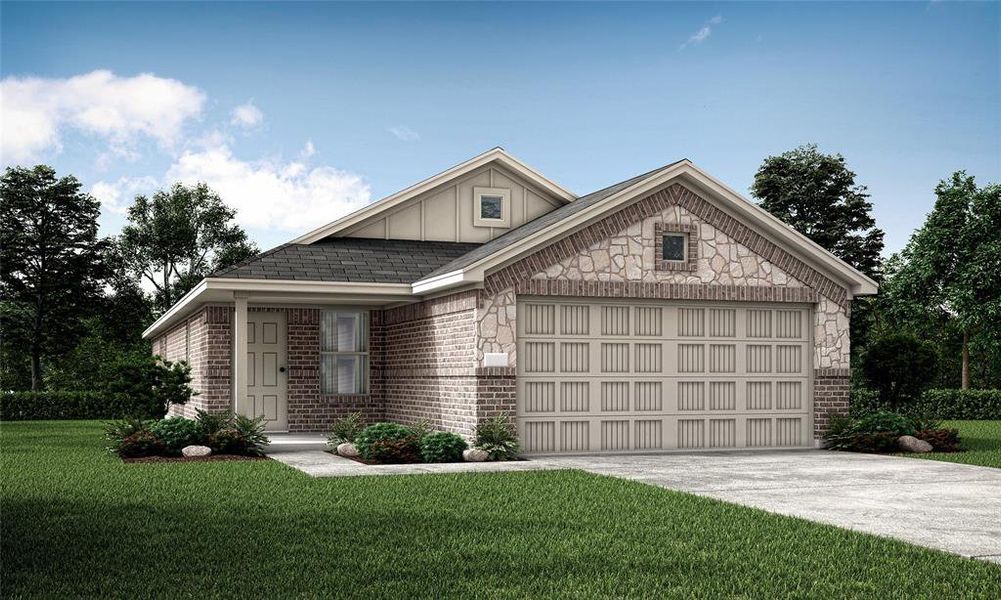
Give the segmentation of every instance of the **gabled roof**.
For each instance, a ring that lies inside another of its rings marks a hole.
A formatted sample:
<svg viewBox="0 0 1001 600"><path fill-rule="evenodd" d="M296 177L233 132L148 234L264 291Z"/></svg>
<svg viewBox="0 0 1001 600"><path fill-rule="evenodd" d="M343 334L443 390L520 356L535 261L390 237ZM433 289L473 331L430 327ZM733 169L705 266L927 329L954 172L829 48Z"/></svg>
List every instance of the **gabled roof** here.
<svg viewBox="0 0 1001 600"><path fill-rule="evenodd" d="M703 193L721 209L775 243L787 249L806 263L845 286L852 295L875 294L878 288L875 282L797 231L697 167L689 159L683 159L580 198L488 242L415 282L413 287L416 294L424 294L459 285L474 285L484 280L487 272L509 263L590 223L677 180Z"/></svg>
<svg viewBox="0 0 1001 600"><path fill-rule="evenodd" d="M330 238L314 244L285 244L232 266L209 274L210 278L383 283L410 283L425 276L439 267L477 248L480 244L450 242L355 238Z"/></svg>
<svg viewBox="0 0 1001 600"><path fill-rule="evenodd" d="M292 244L312 244L358 223L370 217L399 205L414 197L490 163L496 163L519 175L564 203L571 202L576 199L576 195L547 178L537 171L508 153L502 148L496 147L490 150L385 198L292 240Z"/></svg>

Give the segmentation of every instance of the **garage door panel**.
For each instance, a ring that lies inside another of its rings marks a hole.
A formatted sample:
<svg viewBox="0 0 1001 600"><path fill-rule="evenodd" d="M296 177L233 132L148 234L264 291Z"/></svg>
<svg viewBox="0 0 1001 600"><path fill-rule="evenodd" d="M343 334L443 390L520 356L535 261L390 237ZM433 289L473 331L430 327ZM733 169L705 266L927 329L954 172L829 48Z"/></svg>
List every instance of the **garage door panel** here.
<svg viewBox="0 0 1001 600"><path fill-rule="evenodd" d="M678 302L548 298L519 300L518 339L518 426L526 453L589 452L620 452L809 446L812 442L810 307L802 306L725 303L689 305Z"/></svg>

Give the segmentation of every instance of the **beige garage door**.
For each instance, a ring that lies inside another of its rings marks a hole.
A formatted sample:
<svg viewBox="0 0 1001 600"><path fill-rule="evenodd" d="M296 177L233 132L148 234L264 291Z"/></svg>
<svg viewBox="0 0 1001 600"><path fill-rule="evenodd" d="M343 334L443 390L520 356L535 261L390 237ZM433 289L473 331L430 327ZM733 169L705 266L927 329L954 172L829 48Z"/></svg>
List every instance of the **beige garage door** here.
<svg viewBox="0 0 1001 600"><path fill-rule="evenodd" d="M698 449L728 449L812 446L810 307L805 305L726 303L686 303L580 299L523 298L518 304L518 429L526 453L645 452Z"/></svg>

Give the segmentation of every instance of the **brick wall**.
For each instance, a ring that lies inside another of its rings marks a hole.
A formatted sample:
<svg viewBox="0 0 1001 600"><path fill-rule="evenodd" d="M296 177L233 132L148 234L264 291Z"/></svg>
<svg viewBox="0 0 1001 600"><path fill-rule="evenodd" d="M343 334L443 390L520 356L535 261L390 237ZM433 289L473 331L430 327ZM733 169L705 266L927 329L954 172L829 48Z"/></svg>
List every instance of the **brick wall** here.
<svg viewBox="0 0 1001 600"><path fill-rule="evenodd" d="M153 351L171 361L186 360L191 367L192 387L197 393L185 406L172 406L169 414L174 416L195 417L195 408L217 413L228 411L230 406L230 336L231 308L222 306L210 306L197 311L187 319L153 341Z"/></svg>
<svg viewBox="0 0 1001 600"><path fill-rule="evenodd" d="M848 415L849 405L850 369L828 369L815 369L814 374L814 439L820 439L826 433L830 424L830 417L836 415Z"/></svg>
<svg viewBox="0 0 1001 600"><path fill-rule="evenodd" d="M467 436L472 435L478 418L478 378L475 370L476 334L474 317L478 295L474 292L465 292L384 311L381 316L384 337L383 392L386 419L406 423L427 419L437 427Z"/></svg>

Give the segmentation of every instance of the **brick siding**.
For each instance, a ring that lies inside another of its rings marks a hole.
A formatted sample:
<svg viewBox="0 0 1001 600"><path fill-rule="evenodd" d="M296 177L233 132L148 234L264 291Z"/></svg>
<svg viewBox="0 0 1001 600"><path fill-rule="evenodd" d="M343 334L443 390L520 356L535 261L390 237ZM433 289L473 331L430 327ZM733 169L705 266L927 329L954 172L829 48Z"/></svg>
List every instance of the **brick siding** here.
<svg viewBox="0 0 1001 600"><path fill-rule="evenodd" d="M815 369L814 374L814 439L821 439L828 430L831 416L848 414L849 404L850 369L834 369Z"/></svg>

